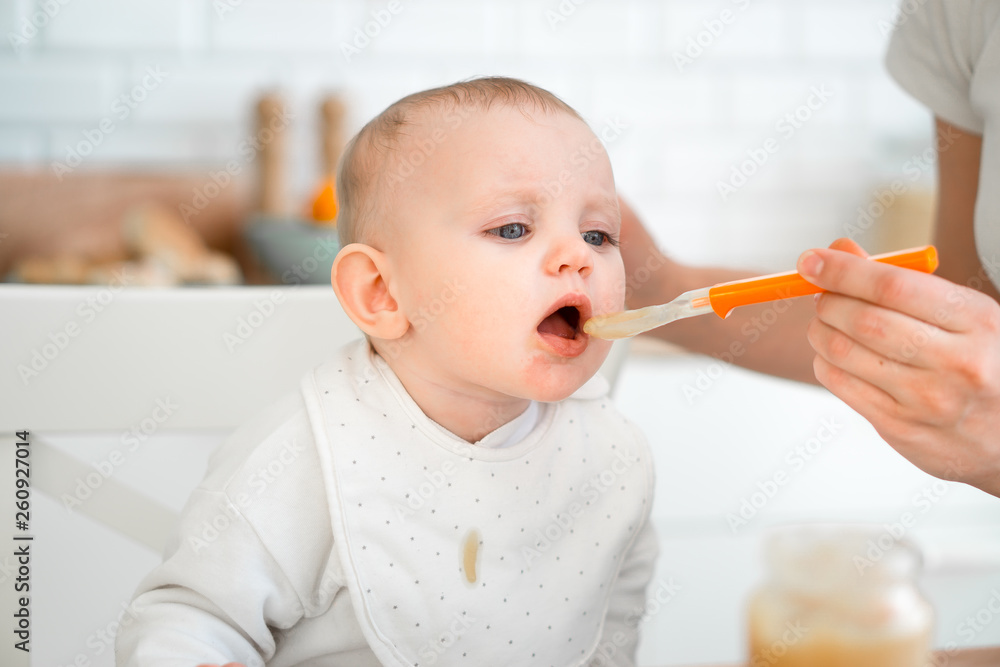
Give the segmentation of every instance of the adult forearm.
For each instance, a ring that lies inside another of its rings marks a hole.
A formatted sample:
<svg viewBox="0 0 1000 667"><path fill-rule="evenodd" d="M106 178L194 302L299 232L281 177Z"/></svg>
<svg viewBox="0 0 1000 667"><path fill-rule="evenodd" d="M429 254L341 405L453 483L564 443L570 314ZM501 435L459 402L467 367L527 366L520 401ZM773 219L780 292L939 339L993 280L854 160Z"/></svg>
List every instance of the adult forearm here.
<svg viewBox="0 0 1000 667"><path fill-rule="evenodd" d="M816 382L812 369L812 361L815 355L806 338L806 326L814 313L813 301L809 296L791 300L738 308L725 320L709 315L678 321L656 329L648 334L698 353L712 355L754 370L805 382ZM687 266L674 261L660 252L654 240L627 203L620 200L622 215L622 237L621 250L626 269L626 301L629 309L668 302L683 292L724 282L754 276L752 272L729 269Z"/></svg>
<svg viewBox="0 0 1000 667"><path fill-rule="evenodd" d="M806 297L753 306L743 307L733 311L727 319L723 320L712 315L706 315L673 323L656 330L656 336L692 351L713 356L749 369L803 382L816 382L811 365L815 354L806 337L807 324L814 314L813 298Z"/></svg>
<svg viewBox="0 0 1000 667"><path fill-rule="evenodd" d="M714 356L750 369L804 382L815 382L812 367L814 353L806 338L806 325L814 314L813 299L806 297L796 299L738 308L725 320L709 315L681 320L653 330L647 334L695 352ZM628 274L627 307L636 308L668 302L684 291L753 276L750 272L718 268L691 267L674 262L660 253L649 237L636 239L646 231L640 228L633 231L623 250L631 269Z"/></svg>

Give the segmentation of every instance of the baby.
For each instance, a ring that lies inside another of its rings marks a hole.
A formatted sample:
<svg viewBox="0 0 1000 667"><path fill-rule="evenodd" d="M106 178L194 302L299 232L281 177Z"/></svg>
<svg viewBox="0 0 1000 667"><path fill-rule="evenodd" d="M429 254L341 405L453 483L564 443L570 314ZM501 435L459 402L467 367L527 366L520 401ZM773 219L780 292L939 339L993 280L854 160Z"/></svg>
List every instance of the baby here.
<svg viewBox="0 0 1000 667"><path fill-rule="evenodd" d="M133 603L138 619L122 630L116 643L119 666L152 667L236 662L250 666L615 665L633 665L641 613L657 550L649 519L653 488L651 459L643 436L611 406L606 384L596 373L611 346L581 331L587 318L623 309L625 279L617 241L620 217L610 162L598 139L574 110L548 92L512 78L482 78L412 95L395 103L362 129L345 150L338 178L340 251L332 269L332 284L343 309L366 335L305 376L298 391L238 431L213 457L205 479L190 499L165 561L142 582Z"/></svg>

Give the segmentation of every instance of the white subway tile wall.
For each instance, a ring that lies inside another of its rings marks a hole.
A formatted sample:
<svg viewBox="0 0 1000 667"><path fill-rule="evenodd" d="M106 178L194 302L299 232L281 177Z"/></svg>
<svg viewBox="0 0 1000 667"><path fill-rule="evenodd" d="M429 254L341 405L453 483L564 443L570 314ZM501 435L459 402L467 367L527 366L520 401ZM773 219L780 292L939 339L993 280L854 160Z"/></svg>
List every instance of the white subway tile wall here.
<svg viewBox="0 0 1000 667"><path fill-rule="evenodd" d="M343 93L349 104L349 133L403 94L475 75L500 74L522 77L560 94L598 128L610 123L622 128L608 143L621 193L630 199L668 252L685 262L735 264L764 269L789 267L803 247L829 242L850 228L852 212L886 181L898 176L906 159L930 144L930 114L900 91L884 72L882 57L895 12L894 0L554 0L326 0L1 0L0 29L7 43L0 56L0 162L48 169L76 153L86 167L170 168L221 165L237 156L237 145L253 132L253 102L262 91L281 90L294 117L288 149L290 201L302 206L315 180L319 156L316 133L318 99L329 91Z"/></svg>

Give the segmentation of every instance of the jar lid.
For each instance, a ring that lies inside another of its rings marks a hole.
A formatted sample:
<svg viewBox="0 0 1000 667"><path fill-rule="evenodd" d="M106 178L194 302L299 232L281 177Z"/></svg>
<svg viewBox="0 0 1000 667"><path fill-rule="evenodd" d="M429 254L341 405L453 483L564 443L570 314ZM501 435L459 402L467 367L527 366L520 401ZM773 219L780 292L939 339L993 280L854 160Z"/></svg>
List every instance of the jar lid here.
<svg viewBox="0 0 1000 667"><path fill-rule="evenodd" d="M844 586L866 586L914 580L921 566L921 556L918 548L901 530L897 532L888 527L875 524L810 523L785 525L773 529L767 537L765 554L773 576L778 580L805 590L827 589Z"/></svg>

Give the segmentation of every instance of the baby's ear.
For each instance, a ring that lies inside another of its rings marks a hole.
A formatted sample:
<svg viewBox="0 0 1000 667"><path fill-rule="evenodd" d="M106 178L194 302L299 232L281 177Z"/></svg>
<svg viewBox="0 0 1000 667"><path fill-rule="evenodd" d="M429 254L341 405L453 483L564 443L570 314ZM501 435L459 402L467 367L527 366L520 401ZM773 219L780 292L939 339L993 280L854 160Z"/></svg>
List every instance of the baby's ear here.
<svg viewBox="0 0 1000 667"><path fill-rule="evenodd" d="M366 334L376 339L393 340L402 337L409 328L409 322L390 290L391 263L384 253L368 245L353 243L343 247L338 253L331 269L331 283L342 306L353 322Z"/></svg>

